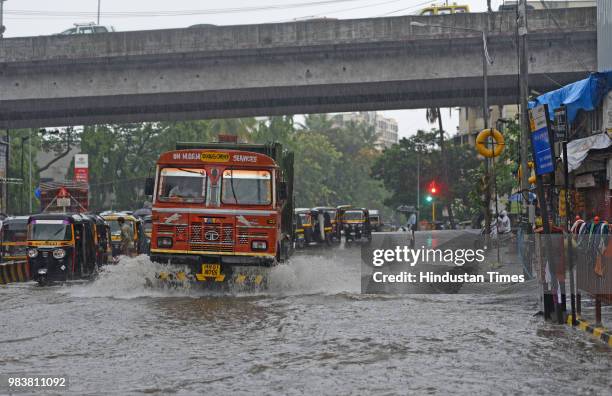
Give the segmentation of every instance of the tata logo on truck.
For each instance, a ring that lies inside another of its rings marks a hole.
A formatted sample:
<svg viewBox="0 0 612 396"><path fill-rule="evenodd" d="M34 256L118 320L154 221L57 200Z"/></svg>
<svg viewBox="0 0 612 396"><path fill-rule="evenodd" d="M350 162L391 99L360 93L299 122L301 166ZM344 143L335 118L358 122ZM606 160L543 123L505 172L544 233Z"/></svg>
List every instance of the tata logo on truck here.
<svg viewBox="0 0 612 396"><path fill-rule="evenodd" d="M205 234L205 239L208 241L217 241L219 238L219 233L215 231L211 230L212 231L207 231Z"/></svg>

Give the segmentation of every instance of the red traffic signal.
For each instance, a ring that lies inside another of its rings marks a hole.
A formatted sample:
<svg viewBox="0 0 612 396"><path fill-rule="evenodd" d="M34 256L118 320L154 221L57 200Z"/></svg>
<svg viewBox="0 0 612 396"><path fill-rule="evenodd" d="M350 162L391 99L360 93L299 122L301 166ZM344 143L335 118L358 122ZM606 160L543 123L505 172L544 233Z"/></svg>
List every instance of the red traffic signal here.
<svg viewBox="0 0 612 396"><path fill-rule="evenodd" d="M439 189L435 182L436 181L431 181L429 185L428 190L431 195L435 195L438 193Z"/></svg>

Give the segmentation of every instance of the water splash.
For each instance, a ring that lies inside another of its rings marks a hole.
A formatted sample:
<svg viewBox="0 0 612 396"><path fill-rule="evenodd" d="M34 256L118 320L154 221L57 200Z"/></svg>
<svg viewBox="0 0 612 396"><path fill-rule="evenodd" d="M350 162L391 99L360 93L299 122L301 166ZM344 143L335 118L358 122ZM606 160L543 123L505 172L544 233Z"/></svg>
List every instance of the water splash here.
<svg viewBox="0 0 612 396"><path fill-rule="evenodd" d="M271 272L269 280L269 292L273 294L337 294L346 292L351 293L360 293L360 274L359 259L354 260L337 254L323 256L319 255L313 255L293 256L288 263L277 266Z"/></svg>
<svg viewBox="0 0 612 396"><path fill-rule="evenodd" d="M358 263L336 254L324 255L312 255L294 256L288 263L279 265L270 271L267 290L257 291L231 290L226 293L207 290L196 286L191 287L189 283L177 288L153 287L147 285L147 279L154 280L157 272L176 272L180 268L153 262L145 255L132 258L122 257L118 264L103 267L94 281L84 284L71 285L61 288L60 292L81 298L104 298L131 299L145 297L195 297L230 294L236 296L269 295L331 294L346 293L359 293L360 288L359 269Z"/></svg>
<svg viewBox="0 0 612 396"><path fill-rule="evenodd" d="M150 261L149 257L145 255L134 257L122 257L116 265L103 266L95 280L89 283L65 288L62 291L74 297L89 298L95 298L104 297L122 299L130 299L142 297L157 297L184 296L189 294L190 289L171 289L153 288L147 285L147 279L154 280L157 272L174 270L167 265L164 265Z"/></svg>

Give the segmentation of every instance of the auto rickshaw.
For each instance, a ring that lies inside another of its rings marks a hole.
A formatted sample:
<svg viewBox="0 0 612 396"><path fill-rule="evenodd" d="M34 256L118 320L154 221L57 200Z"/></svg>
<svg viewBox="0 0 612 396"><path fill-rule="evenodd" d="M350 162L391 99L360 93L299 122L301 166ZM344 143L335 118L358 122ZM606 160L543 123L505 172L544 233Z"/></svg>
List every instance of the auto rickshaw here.
<svg viewBox="0 0 612 396"><path fill-rule="evenodd" d="M369 215L371 227L372 231L376 232L380 232L382 229L383 225L380 214L378 210L369 210Z"/></svg>
<svg viewBox="0 0 612 396"><path fill-rule="evenodd" d="M114 257L118 257L121 253L121 229L117 219L123 218L128 225L131 225L134 237L134 250L136 254L142 254L146 252L146 239L142 220L132 215L121 212L117 212L115 213L105 213L101 215L108 224L109 224L111 233L112 255Z"/></svg>
<svg viewBox="0 0 612 396"><path fill-rule="evenodd" d="M107 265L112 254L111 236L110 227L106 221L101 216L93 214L82 215L92 220L95 224L94 231L94 237L97 248L97 252L96 254L98 266Z"/></svg>
<svg viewBox="0 0 612 396"><path fill-rule="evenodd" d="M364 208L343 208L341 212L341 222L343 227L345 238L345 242L346 246L350 246L353 242L360 242L364 241L371 242L372 237L371 232L371 227L368 210Z"/></svg>
<svg viewBox="0 0 612 396"><path fill-rule="evenodd" d="M94 237L95 222L91 219L77 214L37 214L31 216L28 221L27 234L27 257L32 277L42 285L55 281L63 281L89 277L95 274L97 267L96 255L97 249Z"/></svg>
<svg viewBox="0 0 612 396"><path fill-rule="evenodd" d="M2 222L1 235L2 242L1 255L1 262L16 261L22 261L27 259L27 225L29 216L16 216L7 218Z"/></svg>
<svg viewBox="0 0 612 396"><path fill-rule="evenodd" d="M147 215L142 217L143 226L145 238L145 246L146 252L149 252L151 243L152 230L153 226L152 221L152 217L151 215Z"/></svg>
<svg viewBox="0 0 612 396"><path fill-rule="evenodd" d="M340 241L339 233L337 231L338 226L337 221L337 209L332 207L314 207L312 211L313 218L321 215L323 218L324 240L320 240L319 242L334 243L339 243ZM320 235L321 235L320 231L318 227L320 222L317 222L315 228L314 232L318 239L321 239Z"/></svg>
<svg viewBox="0 0 612 396"><path fill-rule="evenodd" d="M295 244L297 248L302 248L310 245L313 240L313 224L312 215L310 209L304 208L299 208L294 210L295 236Z"/></svg>

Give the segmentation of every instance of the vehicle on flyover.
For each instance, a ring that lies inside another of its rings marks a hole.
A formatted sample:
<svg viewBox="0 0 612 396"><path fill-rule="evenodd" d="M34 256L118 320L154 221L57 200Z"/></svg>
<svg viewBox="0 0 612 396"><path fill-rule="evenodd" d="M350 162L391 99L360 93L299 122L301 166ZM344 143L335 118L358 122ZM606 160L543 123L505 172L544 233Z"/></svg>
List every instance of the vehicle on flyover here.
<svg viewBox="0 0 612 396"><path fill-rule="evenodd" d="M155 179L147 180L146 193L152 196L153 207L152 212L153 225L150 254L152 261L180 266L180 271L158 273L160 281L190 282L211 287L223 287L234 284L256 287L266 287L268 269L287 259L292 252L293 230L293 154L283 150L281 144L240 144L225 137L226 142L210 143L178 143L176 150L162 153L157 163Z"/></svg>
<svg viewBox="0 0 612 396"><path fill-rule="evenodd" d="M43 214L30 215L27 228L27 258L32 278L42 285L52 282L87 278L93 276L97 270L97 248L94 236L95 232L95 222L90 218L77 214Z"/></svg>
<svg viewBox="0 0 612 396"><path fill-rule="evenodd" d="M5 218L2 223L1 232L0 230L2 243L1 250L1 262L16 261L21 261L26 260L27 246L27 227L29 216L17 216Z"/></svg>
<svg viewBox="0 0 612 396"><path fill-rule="evenodd" d="M424 8L420 10L419 15L424 16L442 15L446 15L462 13L469 13L470 9L468 5L457 5L457 3L450 4L434 4L428 7Z"/></svg>
<svg viewBox="0 0 612 396"><path fill-rule="evenodd" d="M95 34L104 33L115 32L114 27L110 26L105 26L99 25L93 22L88 23L84 23L80 24L79 23L75 23L73 28L68 29L58 34L61 35L67 35L90 34Z"/></svg>

